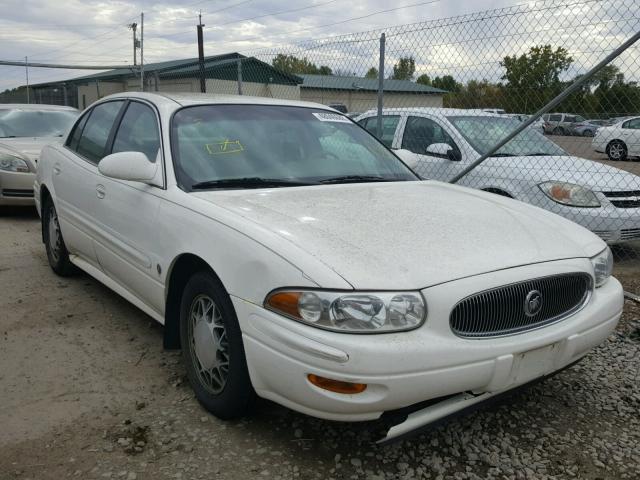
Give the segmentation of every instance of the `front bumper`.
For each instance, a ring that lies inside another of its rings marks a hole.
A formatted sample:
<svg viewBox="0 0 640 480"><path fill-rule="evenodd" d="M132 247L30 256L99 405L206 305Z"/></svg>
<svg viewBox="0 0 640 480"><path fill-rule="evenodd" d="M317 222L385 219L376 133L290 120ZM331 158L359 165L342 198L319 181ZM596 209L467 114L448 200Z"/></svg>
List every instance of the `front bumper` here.
<svg viewBox="0 0 640 480"><path fill-rule="evenodd" d="M36 174L32 172L23 173L19 172L0 171L0 205L16 205L14 206L34 205L34 200L33 187Z"/></svg>
<svg viewBox="0 0 640 480"><path fill-rule="evenodd" d="M554 274L581 271L592 273L589 259L575 259L514 268L459 280L423 289L429 310L427 321L421 328L408 332L374 335L352 335L324 331L295 322L237 298L233 299L241 326L251 379L257 394L302 413L330 420L353 421L377 419L386 411L399 409L427 400L465 392L481 393L505 391L560 369L578 359L604 340L615 327L622 310L623 298L621 285L613 278L594 292L587 306L570 317L547 327L521 334L490 339L466 339L455 336L449 326L449 313L458 300L478 291L519 281ZM310 373L333 379L369 385L365 391L356 395L339 394L320 389L306 379Z"/></svg>

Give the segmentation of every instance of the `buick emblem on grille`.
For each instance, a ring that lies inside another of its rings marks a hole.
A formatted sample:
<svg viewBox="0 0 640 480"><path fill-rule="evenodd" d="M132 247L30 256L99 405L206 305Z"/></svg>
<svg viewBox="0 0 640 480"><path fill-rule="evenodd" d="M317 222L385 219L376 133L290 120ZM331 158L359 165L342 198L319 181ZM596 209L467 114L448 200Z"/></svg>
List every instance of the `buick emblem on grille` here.
<svg viewBox="0 0 640 480"><path fill-rule="evenodd" d="M524 310L525 314L529 317L533 317L539 313L542 307L542 297L541 293L537 290L531 290L527 295L525 299L524 306Z"/></svg>

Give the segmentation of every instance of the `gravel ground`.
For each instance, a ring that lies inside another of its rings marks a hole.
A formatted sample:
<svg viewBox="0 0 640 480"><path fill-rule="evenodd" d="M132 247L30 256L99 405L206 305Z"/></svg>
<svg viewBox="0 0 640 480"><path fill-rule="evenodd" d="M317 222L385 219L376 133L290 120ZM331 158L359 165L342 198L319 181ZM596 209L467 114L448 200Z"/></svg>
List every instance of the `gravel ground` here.
<svg viewBox="0 0 640 480"><path fill-rule="evenodd" d="M343 424L313 419L261 400L253 417L243 421L223 422L207 414L196 402L187 383L178 353L161 350L162 330L151 319L85 274L62 280L50 272L39 236L38 219L31 211L20 211L0 219L0 479L244 479L249 478L316 479L413 479L542 479L547 478L640 479L640 305L628 301L620 325L604 344L571 369L512 397L409 440L382 447L372 445L379 423ZM627 288L638 287L638 265L623 265L617 269Z"/></svg>

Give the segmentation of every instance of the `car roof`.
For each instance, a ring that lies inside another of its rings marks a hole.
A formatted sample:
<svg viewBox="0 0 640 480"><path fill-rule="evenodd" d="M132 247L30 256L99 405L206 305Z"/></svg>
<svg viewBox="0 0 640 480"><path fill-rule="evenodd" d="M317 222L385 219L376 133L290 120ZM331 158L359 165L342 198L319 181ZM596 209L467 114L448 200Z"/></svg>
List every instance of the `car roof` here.
<svg viewBox="0 0 640 480"><path fill-rule="evenodd" d="M480 109L463 109L451 108L429 107L400 107L396 108L383 108L383 114L395 113L398 114L410 113L419 114L428 114L437 116L466 115L496 117L505 118L504 114L498 114L484 111ZM372 110L363 113L363 115L368 115L377 113L377 110Z"/></svg>
<svg viewBox="0 0 640 480"><path fill-rule="evenodd" d="M106 100L112 98L134 98L145 99L152 102L159 103L176 103L182 106L197 105L224 104L253 105L297 106L300 107L323 109L334 112L337 111L327 106L312 102L299 101L273 98L238 95L210 94L204 93L192 93L146 92L122 92L104 97L100 100Z"/></svg>
<svg viewBox="0 0 640 480"><path fill-rule="evenodd" d="M27 110L32 110L41 111L45 110L58 111L77 111L77 109L73 107L56 105L42 104L19 104L0 104L0 110L8 110L12 109Z"/></svg>

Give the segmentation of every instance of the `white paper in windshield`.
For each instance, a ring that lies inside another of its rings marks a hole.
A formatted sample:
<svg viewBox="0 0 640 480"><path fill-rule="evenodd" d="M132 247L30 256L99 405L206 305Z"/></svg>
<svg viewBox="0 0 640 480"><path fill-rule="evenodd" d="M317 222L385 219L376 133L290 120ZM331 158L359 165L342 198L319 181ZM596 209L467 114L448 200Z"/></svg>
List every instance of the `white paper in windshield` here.
<svg viewBox="0 0 640 480"><path fill-rule="evenodd" d="M349 119L341 115L327 112L321 112L323 113L316 112L311 113L319 120L325 122L352 123Z"/></svg>

